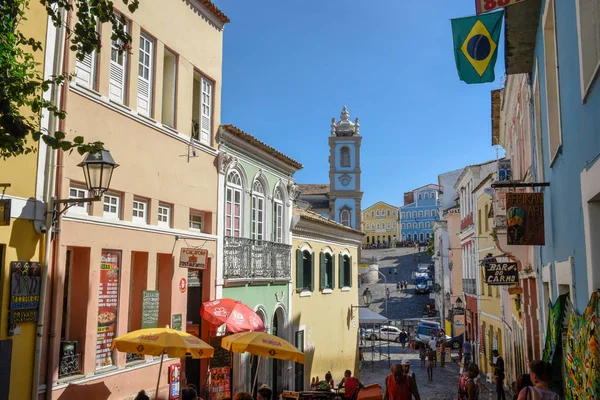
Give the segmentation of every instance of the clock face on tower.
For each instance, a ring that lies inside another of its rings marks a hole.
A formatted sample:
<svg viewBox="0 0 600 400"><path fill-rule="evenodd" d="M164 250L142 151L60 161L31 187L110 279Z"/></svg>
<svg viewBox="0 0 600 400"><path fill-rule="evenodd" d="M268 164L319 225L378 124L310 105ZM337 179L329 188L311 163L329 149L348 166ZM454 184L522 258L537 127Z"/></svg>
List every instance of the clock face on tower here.
<svg viewBox="0 0 600 400"><path fill-rule="evenodd" d="M351 183L352 179L352 177L351 176L347 174L343 174L338 178L342 186L347 186Z"/></svg>

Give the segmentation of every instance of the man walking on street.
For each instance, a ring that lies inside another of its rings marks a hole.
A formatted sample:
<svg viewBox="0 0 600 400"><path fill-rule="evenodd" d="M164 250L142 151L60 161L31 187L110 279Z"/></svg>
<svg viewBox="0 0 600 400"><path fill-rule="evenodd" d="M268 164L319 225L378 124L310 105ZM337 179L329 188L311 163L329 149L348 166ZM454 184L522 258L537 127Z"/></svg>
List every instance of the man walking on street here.
<svg viewBox="0 0 600 400"><path fill-rule="evenodd" d="M399 341L403 350L405 347L405 345L408 337L407 333L405 329L402 329L399 335Z"/></svg>
<svg viewBox="0 0 600 400"><path fill-rule="evenodd" d="M468 337L466 339L463 344L464 362L464 366L465 370L467 369L469 364L471 360L472 345Z"/></svg>
<svg viewBox="0 0 600 400"><path fill-rule="evenodd" d="M428 345L430 349L433 353L433 366L435 366L437 361L437 356L436 352L437 348L437 340L435 336L432 336L432 338L429 342Z"/></svg>
<svg viewBox="0 0 600 400"><path fill-rule="evenodd" d="M497 400L505 400L505 393L503 383L505 376L504 369L505 367L503 358L499 354L498 350L494 349L492 352L493 359L490 363L490 367L494 367L494 374L496 386Z"/></svg>
<svg viewBox="0 0 600 400"><path fill-rule="evenodd" d="M419 394L416 388L416 385L412 376L404 374L401 366L393 363L391 371L392 373L386 377L385 384L385 392L382 400L410 400L414 397L415 400L420 400Z"/></svg>

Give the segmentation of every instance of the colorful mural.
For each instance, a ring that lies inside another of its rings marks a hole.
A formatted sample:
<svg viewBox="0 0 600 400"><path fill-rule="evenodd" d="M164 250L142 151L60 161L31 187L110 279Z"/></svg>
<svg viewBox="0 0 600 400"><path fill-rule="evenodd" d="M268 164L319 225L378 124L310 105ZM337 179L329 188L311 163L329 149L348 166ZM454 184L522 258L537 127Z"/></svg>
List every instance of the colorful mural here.
<svg viewBox="0 0 600 400"><path fill-rule="evenodd" d="M565 313L568 294L562 294L553 305L549 302L548 307L548 324L546 332L546 338L543 353L543 361L550 363L553 369L553 379L549 386L557 393L562 395L563 389L562 375L561 373L563 353L562 342L563 321Z"/></svg>
<svg viewBox="0 0 600 400"><path fill-rule="evenodd" d="M566 390L565 399L569 400L584 399L600 399L600 335L598 331L600 324L598 308L600 295L600 291L596 291L592 295L587 307L583 315L572 313L570 318L568 327L565 363Z"/></svg>

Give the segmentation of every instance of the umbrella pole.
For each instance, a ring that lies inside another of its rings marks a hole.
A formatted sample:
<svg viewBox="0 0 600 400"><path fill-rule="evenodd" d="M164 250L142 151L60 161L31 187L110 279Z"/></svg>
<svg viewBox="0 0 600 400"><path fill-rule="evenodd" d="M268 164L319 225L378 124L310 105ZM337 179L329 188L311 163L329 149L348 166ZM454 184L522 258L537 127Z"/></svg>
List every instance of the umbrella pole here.
<svg viewBox="0 0 600 400"><path fill-rule="evenodd" d="M158 394L160 379L161 374L162 370L163 361L164 357L164 350L163 353L161 355L160 363L156 389L155 398L157 400L158 400Z"/></svg>
<svg viewBox="0 0 600 400"><path fill-rule="evenodd" d="M257 380L258 377L260 364L261 358L260 356L255 356L259 359L257 361L257 365L256 372L254 382L252 388L251 394L253 395L254 394L254 390L256 386Z"/></svg>

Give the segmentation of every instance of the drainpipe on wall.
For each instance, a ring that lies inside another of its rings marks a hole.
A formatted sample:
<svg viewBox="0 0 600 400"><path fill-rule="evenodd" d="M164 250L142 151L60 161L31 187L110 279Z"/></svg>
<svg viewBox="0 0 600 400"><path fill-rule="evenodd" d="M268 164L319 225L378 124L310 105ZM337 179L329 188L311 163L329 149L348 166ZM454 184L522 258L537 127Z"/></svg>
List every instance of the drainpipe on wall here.
<svg viewBox="0 0 600 400"><path fill-rule="evenodd" d="M44 324L46 317L46 301L48 281L50 274L50 265L49 261L51 254L52 241L53 203L53 197L55 186L55 177L54 158L57 152L47 145L46 150L46 158L44 176L44 196L43 200L46 205L46 226L48 230L44 239L44 253L40 289L40 300L36 333L34 360L34 370L32 380L32 385L31 400L38 400L39 394L42 347L44 343ZM65 37L65 25L55 28L49 17L48 19L48 35L50 35L51 30L55 30L54 51L52 71L51 75L56 76L60 74L62 70L63 52ZM54 136L57 126L58 118L49 112L48 117L47 131L49 136ZM58 104L60 100L60 94L61 88L55 85L51 88L50 99L54 104ZM46 394L51 391L51 387L46 387Z"/></svg>

